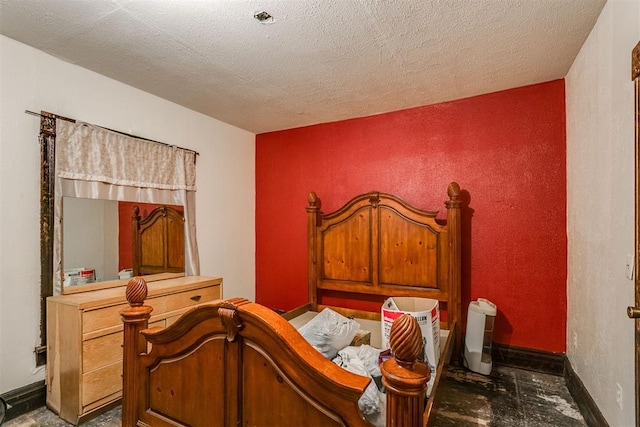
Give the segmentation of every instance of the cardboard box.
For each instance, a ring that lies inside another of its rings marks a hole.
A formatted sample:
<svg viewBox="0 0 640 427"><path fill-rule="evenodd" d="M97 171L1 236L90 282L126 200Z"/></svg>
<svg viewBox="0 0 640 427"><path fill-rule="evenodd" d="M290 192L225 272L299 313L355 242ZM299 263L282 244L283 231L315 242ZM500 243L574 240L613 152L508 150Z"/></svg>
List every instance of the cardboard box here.
<svg viewBox="0 0 640 427"><path fill-rule="evenodd" d="M96 280L95 269L80 267L80 268L64 269L64 286L72 286L82 284L94 283Z"/></svg>
<svg viewBox="0 0 640 427"><path fill-rule="evenodd" d="M423 351L422 360L428 364L431 370L431 376L427 390L427 396L430 395L432 386L435 378L440 355L440 327L439 304L438 300L424 298L403 297L388 298L383 304L381 310L381 319L382 349L389 349L388 342L392 322L406 312L416 319L420 327L423 338Z"/></svg>

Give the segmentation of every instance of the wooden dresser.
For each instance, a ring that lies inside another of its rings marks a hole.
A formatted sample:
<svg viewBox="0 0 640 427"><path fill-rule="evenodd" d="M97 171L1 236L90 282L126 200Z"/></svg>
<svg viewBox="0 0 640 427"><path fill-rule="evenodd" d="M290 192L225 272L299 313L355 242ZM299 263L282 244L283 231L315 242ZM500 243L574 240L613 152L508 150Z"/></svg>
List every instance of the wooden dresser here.
<svg viewBox="0 0 640 427"><path fill-rule="evenodd" d="M123 286L47 298L47 406L67 421L76 425L101 410L118 403L122 395L123 326L119 312L126 306L125 287L127 280L122 280ZM147 303L153 307L150 326L168 326L190 308L222 297L222 279L198 276L188 276L150 282Z"/></svg>

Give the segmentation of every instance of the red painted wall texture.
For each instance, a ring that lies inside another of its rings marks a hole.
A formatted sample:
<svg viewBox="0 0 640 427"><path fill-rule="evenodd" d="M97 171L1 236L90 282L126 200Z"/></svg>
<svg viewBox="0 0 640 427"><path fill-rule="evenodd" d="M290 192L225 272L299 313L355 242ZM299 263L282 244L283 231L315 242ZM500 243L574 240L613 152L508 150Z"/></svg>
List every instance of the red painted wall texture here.
<svg viewBox="0 0 640 427"><path fill-rule="evenodd" d="M438 209L444 219L447 184L456 180L466 192L468 205L463 212L463 318L470 301L482 296L496 303L499 310L494 331L494 342L554 352L565 352L566 308L566 172L564 79L551 82L450 102L373 116L258 135L256 141L256 300L270 307L288 309L306 303L306 208L308 191L315 191L321 199L323 212L333 211L358 194L374 190L395 194L422 209Z"/></svg>

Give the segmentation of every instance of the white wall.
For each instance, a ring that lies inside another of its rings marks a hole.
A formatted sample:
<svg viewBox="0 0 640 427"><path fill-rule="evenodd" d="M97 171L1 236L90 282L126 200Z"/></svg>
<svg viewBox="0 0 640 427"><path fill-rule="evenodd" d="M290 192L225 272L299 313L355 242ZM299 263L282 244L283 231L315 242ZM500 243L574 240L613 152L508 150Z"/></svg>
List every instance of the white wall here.
<svg viewBox="0 0 640 427"><path fill-rule="evenodd" d="M118 279L118 201L63 197L63 222L62 231L63 253L63 269L80 268L94 268L97 282Z"/></svg>
<svg viewBox="0 0 640 427"><path fill-rule="evenodd" d="M567 142L568 284L567 354L571 364L611 426L635 426L634 322L626 317L626 307L634 302L634 283L625 277L625 256L634 252L634 93L630 75L631 51L640 39L640 3L636 0L609 0L566 78ZM622 409L616 401L618 383L622 391Z"/></svg>
<svg viewBox="0 0 640 427"><path fill-rule="evenodd" d="M197 172L196 222L202 274L224 277L224 296L255 297L255 232L254 228L255 202L255 135L50 56L0 35L0 201L2 205L0 211L0 394L45 379L44 369L35 367L34 349L39 343L40 246L39 227L39 179L40 157L37 139L39 119L23 112L43 110L144 137L177 145L198 151Z"/></svg>

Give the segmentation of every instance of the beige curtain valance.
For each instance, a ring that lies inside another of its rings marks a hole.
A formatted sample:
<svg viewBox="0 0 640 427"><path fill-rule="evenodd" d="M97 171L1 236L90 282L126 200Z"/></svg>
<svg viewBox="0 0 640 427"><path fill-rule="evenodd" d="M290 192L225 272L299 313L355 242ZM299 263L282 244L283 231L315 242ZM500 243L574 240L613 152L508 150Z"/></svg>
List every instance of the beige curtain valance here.
<svg viewBox="0 0 640 427"><path fill-rule="evenodd" d="M56 165L56 175L60 178L76 180L102 182L116 185L156 189L196 191L195 152L180 148L128 136L93 125L80 122L75 123L59 120L57 126Z"/></svg>
<svg viewBox="0 0 640 427"><path fill-rule="evenodd" d="M196 236L195 197L196 184L195 152L185 149L124 135L101 127L80 122L73 122L57 119L55 127L55 174L53 236L53 295L62 294L62 201L64 197L99 199L180 205L184 207L185 223L185 275L200 275L199 259Z"/></svg>

